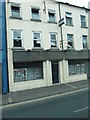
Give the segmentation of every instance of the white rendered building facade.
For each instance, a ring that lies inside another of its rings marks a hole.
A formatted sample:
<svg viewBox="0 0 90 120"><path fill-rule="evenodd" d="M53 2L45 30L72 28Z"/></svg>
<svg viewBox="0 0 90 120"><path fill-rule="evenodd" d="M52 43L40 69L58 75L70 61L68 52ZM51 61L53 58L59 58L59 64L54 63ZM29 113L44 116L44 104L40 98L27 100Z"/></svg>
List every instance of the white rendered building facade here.
<svg viewBox="0 0 90 120"><path fill-rule="evenodd" d="M22 0L10 0L8 1L6 0L6 15L7 37L7 45L8 67L8 73L9 91L11 92L30 89L41 87L49 86L57 84L61 84L78 81L83 80L87 80L87 75L88 69L87 71L88 52L87 52L90 48L89 42L88 39L88 9L85 8L72 5L66 3L56 2L52 0L38 0L38 2L35 1L37 0L27 0L27 2L22 2Z"/></svg>

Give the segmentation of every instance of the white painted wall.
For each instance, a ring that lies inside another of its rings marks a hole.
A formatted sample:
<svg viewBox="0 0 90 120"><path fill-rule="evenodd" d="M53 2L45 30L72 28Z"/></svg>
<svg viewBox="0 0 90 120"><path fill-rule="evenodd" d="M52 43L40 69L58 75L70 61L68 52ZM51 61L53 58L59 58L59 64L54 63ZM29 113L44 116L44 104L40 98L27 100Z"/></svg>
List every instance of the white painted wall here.
<svg viewBox="0 0 90 120"><path fill-rule="evenodd" d="M74 46L75 50L79 50L83 49L82 42L82 35L87 35L88 37L88 28L82 28L81 27L80 15L85 15L86 16L87 26L88 27L88 14L85 9L83 9L75 7L70 6L63 4L61 6L61 17L63 18L64 17L65 19L65 12L69 12L72 13L73 25L74 26L67 26L64 24L62 28L63 30L63 40L66 41L67 41L67 32L69 34L73 34L74 36ZM65 45L64 44L64 49L66 49Z"/></svg>
<svg viewBox="0 0 90 120"><path fill-rule="evenodd" d="M56 22L60 21L59 20L58 4L50 1L46 0L46 14L43 10L43 5L42 0L39 0L38 2L35 0L28 0L28 2L22 2L22 0L16 1L18 0L13 0L16 2L20 3L21 5L21 14L22 20L15 19L11 19L10 16L11 15L10 10L10 3L6 3L6 13L7 31L7 41L8 59L8 66L9 82L9 86L10 92L15 91L23 90L28 89L32 89L37 87L41 87L48 86L52 85L52 76L51 65L51 61L47 60L48 61L43 62L44 79L42 80L27 81L23 82L14 83L13 70L13 54L11 48L12 50L12 29L17 29L22 30L22 32L23 46L25 50L34 48L33 47L32 35L32 31L41 31L41 35L42 47L44 50L49 49L50 49L50 43L49 36L49 32L56 32L57 34L58 42L57 40L59 50L60 48L60 44L59 44L61 39L60 36L60 27L56 24L48 23L48 9L52 9L56 11ZM81 50L82 48L82 41L81 36L84 35L88 35L88 30L80 27L80 15L86 15L87 20L88 22L88 17L86 12L82 9L61 4L61 16L64 17L65 15L65 11L72 12L73 17L73 21L74 25L73 27L63 25L63 39L66 40L67 33L74 34L75 34L74 37L75 49L77 50ZM65 83L75 81L77 78L77 80L86 79L87 76L85 75L72 76L68 76L68 61L62 60L64 61L59 61L59 78L60 83ZM31 5L40 7L40 17L42 21L40 22L31 21L30 11L30 7ZM64 49L66 49L65 46L64 44ZM87 25L88 27L88 23L87 21Z"/></svg>

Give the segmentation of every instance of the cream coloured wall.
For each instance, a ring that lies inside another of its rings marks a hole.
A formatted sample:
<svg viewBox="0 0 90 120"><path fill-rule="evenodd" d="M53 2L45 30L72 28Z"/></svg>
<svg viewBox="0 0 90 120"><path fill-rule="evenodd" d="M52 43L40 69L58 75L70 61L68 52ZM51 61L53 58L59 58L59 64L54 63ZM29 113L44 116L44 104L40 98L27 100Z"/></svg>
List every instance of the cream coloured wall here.
<svg viewBox="0 0 90 120"><path fill-rule="evenodd" d="M32 31L41 31L41 35L42 47L44 49L48 49L50 48L49 33L49 32L53 32L57 33L58 42L58 48L59 46L59 41L60 35L58 33L60 33L59 29L57 24L51 24L46 21L48 21L48 17L47 14L44 13L42 9L42 1L40 2L24 2L26 3L21 2L21 14L22 20L14 19L10 18L11 15L10 10L10 6L11 6L8 2L6 5L7 10L6 8L7 17L6 15L7 27L7 39L8 57L8 64L9 82L9 88L10 92L18 91L20 90L31 89L39 87L49 86L52 85L52 77L51 66L51 62L47 60L46 62L43 62L43 71L44 79L42 80L34 80L22 82L18 82L14 83L13 64L13 54L12 50L13 46L12 37L12 30L15 29L22 30L22 33L23 47L25 50L30 49L34 48L33 47L32 35ZM33 6L39 6L41 10L40 11L40 17L42 21L40 22L31 21L30 10L30 5ZM51 5L51 3L47 4L49 9L53 9L57 11L57 7L56 4ZM56 19L58 15L56 13ZM43 17L44 15L45 17L45 18ZM47 10L46 13L48 12ZM7 12L8 11L10 12Z"/></svg>
<svg viewBox="0 0 90 120"><path fill-rule="evenodd" d="M88 37L88 28L82 28L81 27L80 15L85 15L86 16L86 20L87 26L88 27L88 14L85 9L82 9L77 7L73 7L68 5L62 4L61 7L61 17L63 18L64 17L65 19L65 12L69 12L72 13L73 25L74 26L68 26L64 24L62 27L63 31L62 34L63 32L63 39L66 43L67 39L67 32L69 34L73 34L74 36L74 47L76 50L80 50L83 49L82 42L82 35L87 35ZM65 46L64 44L64 49L67 49Z"/></svg>
<svg viewBox="0 0 90 120"><path fill-rule="evenodd" d="M39 2L21 2L21 14L22 20L12 19L10 17L10 12L7 12L7 23L9 26L8 33L10 36L9 42L9 46L8 47L12 48L12 37L11 33L12 34L11 30L14 29L18 29L22 30L23 36L22 35L23 39L23 47L26 49L32 49L33 47L32 32L33 31L41 31L41 38L42 48L45 49L49 49L50 47L50 43L49 32L53 32L57 33L57 39L58 37L57 44L59 49L60 45L59 47L60 34L60 30L58 26L58 24L56 24L48 23L48 9L54 9L56 12L56 21L58 21L58 8L57 4L56 4L52 2L48 2L47 0L46 7L47 5L46 14L45 13L43 10L43 4L42 0L39 0ZM30 6L33 6L40 7L40 16L41 22L31 21L30 18L31 20ZM7 10L10 11L10 7L11 3L9 4L7 4ZM43 16L45 16L45 20L44 18Z"/></svg>
<svg viewBox="0 0 90 120"><path fill-rule="evenodd" d="M25 50L34 48L33 47L32 32L33 31L41 31L41 36L42 48L45 50L50 48L49 32L53 32L57 33L58 42L57 40L58 46L56 47L60 48L60 44L59 44L61 39L60 36L60 26L59 28L58 23L56 24L48 23L48 9L52 9L56 11L56 22L60 21L59 20L58 4L54 2L49 2L51 1L46 0L46 14L43 10L43 1L41 0L38 1L40 2L36 2L36 0L28 0L28 2L22 2L22 0L19 0L18 3L22 4L21 5L21 14L22 20L15 19L11 19L10 16L11 15L10 10L10 3L7 3L6 6L6 12L7 36L7 40L8 58L8 64L9 82L9 88L10 92L15 91L30 89L36 88L37 87L41 87L48 86L52 85L52 76L51 61L48 60L43 62L43 71L44 79L42 80L37 80L14 83L13 64L13 54L12 50L13 46L12 41L12 29L17 29L22 30L22 33L23 47ZM65 11L72 12L73 18L74 18L73 20L74 26L72 27L63 25L63 36L64 40L68 39L66 37L67 33L74 34L75 34L74 37L75 49L77 50L81 50L82 48L82 41L81 36L83 35L87 35L87 29L81 28L80 25L80 21L79 19L81 14L84 15L88 14L83 9L67 6L62 4L61 7L61 14L63 18L65 15ZM72 76L68 76L68 61L64 60L63 61L59 61L59 80L61 84L69 82L74 82L72 81L85 79L87 78L86 74L82 75ZM30 8L30 6L33 6L40 7L40 16L41 22L31 21ZM65 45L64 44L64 49L66 49ZM16 2L18 1L16 0L14 1ZM87 15L86 18L88 19ZM87 24L88 26L88 23Z"/></svg>

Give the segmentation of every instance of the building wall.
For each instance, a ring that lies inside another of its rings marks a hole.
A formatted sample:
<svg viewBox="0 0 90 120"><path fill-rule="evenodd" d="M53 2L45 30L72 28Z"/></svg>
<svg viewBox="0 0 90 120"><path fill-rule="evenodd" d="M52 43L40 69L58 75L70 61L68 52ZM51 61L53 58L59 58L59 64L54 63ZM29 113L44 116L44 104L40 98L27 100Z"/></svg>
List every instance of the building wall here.
<svg viewBox="0 0 90 120"><path fill-rule="evenodd" d="M88 12L84 9L79 8L77 7L78 8L64 4L62 4L61 7L61 18L63 18L64 17L65 19L65 12L69 12L73 14L72 15L73 26L67 26L65 23L62 28L63 34L63 39L65 44L66 40L67 42L67 34L73 34L74 36L73 40L74 38L74 46L75 50L82 50L83 49L82 42L82 35L87 35L88 36ZM86 20L87 22L86 21L87 27L87 28L81 28L81 24L80 15L82 15L86 16ZM67 48L65 45L64 43L64 45L64 49L68 49Z"/></svg>
<svg viewBox="0 0 90 120"><path fill-rule="evenodd" d="M57 43L57 47L61 50L60 46L60 42L61 38L60 39L61 34L59 24L58 26L59 16L59 12L58 3L46 0L46 14L45 11L43 9L43 4L42 0L39 0L39 2L34 1L22 2L19 0L18 3L22 4L21 5L21 15L22 19L16 19L10 18L10 9L11 3L6 3L6 15L7 33L7 40L8 64L8 68L9 86L9 92L23 90L28 89L32 89L32 88L48 86L53 85L52 80L52 71L51 60L47 59L48 60L43 61L43 80L35 80L19 82L14 82L14 76L13 55L13 51L27 51L28 49L32 50L33 49L32 32L33 31L41 31L41 38L42 46L43 50L47 50L50 49L50 43L49 36L49 32L53 32L57 33L57 39L58 37ZM67 11L72 12L74 20L73 18L74 27L68 27L70 26L63 25L62 29L63 34L63 38L64 40L68 39L66 37L67 33L70 33L75 34L74 43L75 41L75 48L76 50L80 50L82 49L82 45L81 36L83 34L87 35L87 29L80 28L80 23L78 22L80 17L81 14L85 14L88 20L88 18L87 14L84 9L73 7L71 7L67 5L61 4L61 17L65 17L65 8L66 10ZM68 74L68 60L62 59L64 60L58 60L59 64L59 84L76 81L87 79L87 75L86 74L70 76ZM17 49L13 48L12 37L12 31L13 29L17 29L22 30L23 48L21 49ZM32 21L31 19L30 12L30 6L35 6L40 7L40 14L41 22ZM55 23L48 23L48 9L52 9L56 11L56 20L57 24ZM66 49L66 43L64 46L64 49ZM77 17L78 19L78 20L77 22ZM17 1L15 0L16 3ZM78 41L79 39L79 43ZM38 57L40 57L39 55ZM53 57L53 54L52 55Z"/></svg>
<svg viewBox="0 0 90 120"><path fill-rule="evenodd" d="M10 13L9 11L7 14L7 25L9 28L8 33L10 36L9 35L8 47L11 48L12 48L12 29L17 29L22 30L23 36L22 35L23 39L23 46L27 51L27 49L31 49L33 48L32 35L32 31L41 31L41 35L42 47L44 49L48 49L50 48L49 33L49 32L53 32L60 33L60 28L59 30L58 24L51 24L47 22L48 20L47 12L48 12L46 9L46 15L45 12L43 10L43 3L41 2L21 2L21 10L22 20L10 19ZM39 7L40 5L40 14L41 22L31 21L30 18L31 20L30 11L30 6L35 6ZM52 7L55 11L56 9L56 18L58 22L58 5L51 2L48 2L47 5L47 9L52 9ZM8 8L10 12L10 2L8 5L7 3L7 10ZM58 44L59 42L60 36L58 33ZM59 43L58 46L59 48Z"/></svg>

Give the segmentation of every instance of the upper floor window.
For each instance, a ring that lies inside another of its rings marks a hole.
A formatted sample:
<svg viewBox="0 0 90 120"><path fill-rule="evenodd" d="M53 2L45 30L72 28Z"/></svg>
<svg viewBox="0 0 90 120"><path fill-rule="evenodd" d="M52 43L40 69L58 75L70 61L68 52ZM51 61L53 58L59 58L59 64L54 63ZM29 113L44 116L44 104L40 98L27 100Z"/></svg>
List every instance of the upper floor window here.
<svg viewBox="0 0 90 120"><path fill-rule="evenodd" d="M67 47L71 49L72 48L74 48L73 43L73 34L67 34L67 43L68 43Z"/></svg>
<svg viewBox="0 0 90 120"><path fill-rule="evenodd" d="M41 19L40 18L40 8L36 7L31 7L31 13L32 17L31 15L32 19L37 20Z"/></svg>
<svg viewBox="0 0 90 120"><path fill-rule="evenodd" d="M22 31L20 30L15 30L11 31L13 32L13 47L22 47Z"/></svg>
<svg viewBox="0 0 90 120"><path fill-rule="evenodd" d="M34 47L41 47L41 32L33 32L33 41Z"/></svg>
<svg viewBox="0 0 90 120"><path fill-rule="evenodd" d="M50 33L50 41L51 47L57 47L57 33Z"/></svg>
<svg viewBox="0 0 90 120"><path fill-rule="evenodd" d="M87 48L87 36L86 35L82 35L82 40L83 48Z"/></svg>
<svg viewBox="0 0 90 120"><path fill-rule="evenodd" d="M20 4L12 4L11 7L11 16L14 17L20 17Z"/></svg>
<svg viewBox="0 0 90 120"><path fill-rule="evenodd" d="M49 22L56 22L55 19L55 10L48 10L48 12Z"/></svg>
<svg viewBox="0 0 90 120"><path fill-rule="evenodd" d="M66 25L72 25L73 24L72 21L72 13L68 12L66 12Z"/></svg>
<svg viewBox="0 0 90 120"><path fill-rule="evenodd" d="M80 18L81 16L81 27L86 27L86 16L81 15Z"/></svg>

